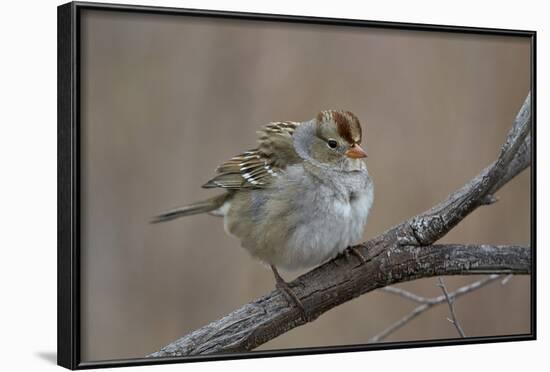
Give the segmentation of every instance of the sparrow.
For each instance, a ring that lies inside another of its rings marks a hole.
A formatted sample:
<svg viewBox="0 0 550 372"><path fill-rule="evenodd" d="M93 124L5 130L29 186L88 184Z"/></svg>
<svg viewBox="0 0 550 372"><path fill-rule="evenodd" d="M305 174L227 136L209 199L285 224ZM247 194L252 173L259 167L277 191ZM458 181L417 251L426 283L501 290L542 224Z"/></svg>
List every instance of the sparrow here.
<svg viewBox="0 0 550 372"><path fill-rule="evenodd" d="M361 146L362 130L359 120L352 112L340 110L324 110L314 118L303 122L286 121L269 123L258 132L259 136L258 146L233 157L219 166L214 177L201 187L223 189L222 193L208 199L170 210L155 217L153 223L169 221L180 217L203 213L223 217L225 231L240 240L241 244L253 257L270 266L275 277L277 288L305 314L307 313L302 303L279 273L278 269L293 270L314 267L342 253L349 253L347 249L361 240L373 200L373 186L365 160L367 154ZM350 248L351 252L362 258L359 252Z"/></svg>

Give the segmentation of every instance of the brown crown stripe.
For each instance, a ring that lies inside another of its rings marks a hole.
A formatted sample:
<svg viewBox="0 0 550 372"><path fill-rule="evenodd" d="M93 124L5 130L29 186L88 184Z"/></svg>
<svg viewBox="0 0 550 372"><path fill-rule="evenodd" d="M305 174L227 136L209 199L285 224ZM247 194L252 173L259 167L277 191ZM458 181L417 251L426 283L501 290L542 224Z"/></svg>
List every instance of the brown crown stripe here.
<svg viewBox="0 0 550 372"><path fill-rule="evenodd" d="M345 112L336 111L332 111L332 120L336 123L338 132L345 140L351 144L355 143L359 143L361 140L361 127L358 120L356 116L350 112L344 111Z"/></svg>

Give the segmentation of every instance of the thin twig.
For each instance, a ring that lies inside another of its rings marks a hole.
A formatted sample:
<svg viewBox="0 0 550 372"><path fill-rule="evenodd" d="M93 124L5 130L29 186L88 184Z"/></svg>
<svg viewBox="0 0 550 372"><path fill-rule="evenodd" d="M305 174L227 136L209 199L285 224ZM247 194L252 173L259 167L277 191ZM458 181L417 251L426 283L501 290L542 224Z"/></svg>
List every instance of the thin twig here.
<svg viewBox="0 0 550 372"><path fill-rule="evenodd" d="M389 286L381 289L381 291L388 292L386 293L394 294L399 296L417 303L423 304L429 302L430 299L418 295L409 291L400 288Z"/></svg>
<svg viewBox="0 0 550 372"><path fill-rule="evenodd" d="M502 279L501 284L502 285L504 286L505 285L512 279L513 275L510 274L508 275Z"/></svg>
<svg viewBox="0 0 550 372"><path fill-rule="evenodd" d="M421 314L433 307L447 301L446 296L442 295L434 298L427 298L425 303L415 308L411 312L392 324L376 335L370 338L367 342L371 343L380 342ZM474 282L464 286L451 293L449 296L455 299L468 293L472 292L489 284L498 279L501 275L490 275L485 278ZM410 298L405 296L401 296L407 299L414 301Z"/></svg>
<svg viewBox="0 0 550 372"><path fill-rule="evenodd" d="M464 332L456 316L455 310L454 307L454 297L449 296L449 294L442 278L440 276L438 279L438 284L437 284L442 290L448 304L451 315L451 318L447 318L451 324L453 324L462 338L466 337Z"/></svg>

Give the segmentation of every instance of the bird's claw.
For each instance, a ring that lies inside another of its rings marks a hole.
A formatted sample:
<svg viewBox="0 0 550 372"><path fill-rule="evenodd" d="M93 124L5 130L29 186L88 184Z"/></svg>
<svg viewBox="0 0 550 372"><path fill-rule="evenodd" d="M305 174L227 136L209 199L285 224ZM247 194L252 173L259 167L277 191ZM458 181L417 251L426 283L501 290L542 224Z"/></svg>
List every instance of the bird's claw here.
<svg viewBox="0 0 550 372"><path fill-rule="evenodd" d="M343 253L348 260L351 255L353 255L358 258L361 264L362 265L366 263L367 261L366 259L360 251L354 246L349 246L349 247L345 249Z"/></svg>
<svg viewBox="0 0 550 372"><path fill-rule="evenodd" d="M300 311L303 318L305 322L309 322L313 319L312 315L306 308L301 301L290 287L285 281L277 281L276 287L285 297L290 304L294 303Z"/></svg>

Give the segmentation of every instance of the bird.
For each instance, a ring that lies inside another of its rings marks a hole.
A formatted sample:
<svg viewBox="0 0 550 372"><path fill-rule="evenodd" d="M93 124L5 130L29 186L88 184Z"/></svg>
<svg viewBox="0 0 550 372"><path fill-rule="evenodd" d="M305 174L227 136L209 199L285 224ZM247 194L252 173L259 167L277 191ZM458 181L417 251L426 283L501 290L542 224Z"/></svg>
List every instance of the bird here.
<svg viewBox="0 0 550 372"><path fill-rule="evenodd" d="M259 136L257 147L241 153L218 166L213 177L201 187L208 189L222 189L222 192L208 199L171 209L154 217L151 222L156 223L170 221L180 217L204 213L223 217L225 232L239 239L241 244L252 256L271 268L275 277L276 287L307 316L308 311L277 269L294 270L314 267L340 254L354 253L364 262L364 257L352 246L361 240L374 197L372 180L367 169L365 146L361 147L362 137L362 127L356 115L346 110L325 110L318 113L313 119L300 122L289 121L271 122L257 132Z"/></svg>

